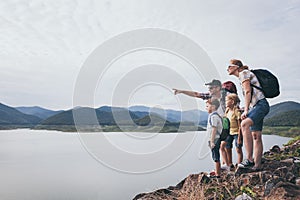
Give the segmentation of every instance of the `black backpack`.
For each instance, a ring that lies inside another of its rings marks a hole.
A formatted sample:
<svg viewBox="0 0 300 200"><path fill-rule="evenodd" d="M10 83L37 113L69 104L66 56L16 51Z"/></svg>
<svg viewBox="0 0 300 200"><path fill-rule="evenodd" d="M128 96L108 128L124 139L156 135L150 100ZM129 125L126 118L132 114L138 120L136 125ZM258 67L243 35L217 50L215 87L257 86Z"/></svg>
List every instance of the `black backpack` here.
<svg viewBox="0 0 300 200"><path fill-rule="evenodd" d="M259 82L261 87L256 86L252 84L250 84L251 86L256 88L257 89L261 90L264 94L266 98L272 98L278 96L280 93L279 83L277 77L270 72L270 71L263 69L256 69L250 71L253 72L257 78Z"/></svg>

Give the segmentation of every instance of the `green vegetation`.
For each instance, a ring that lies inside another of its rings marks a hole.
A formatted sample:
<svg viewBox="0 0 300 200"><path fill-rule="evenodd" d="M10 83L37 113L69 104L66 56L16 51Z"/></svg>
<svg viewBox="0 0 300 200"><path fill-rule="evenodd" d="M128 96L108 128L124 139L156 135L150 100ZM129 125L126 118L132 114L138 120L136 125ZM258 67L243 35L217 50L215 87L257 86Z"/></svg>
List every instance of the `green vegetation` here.
<svg viewBox="0 0 300 200"><path fill-rule="evenodd" d="M291 110L293 111L288 111L279 113L270 118L266 119L264 123L267 126L300 126L300 110Z"/></svg>
<svg viewBox="0 0 300 200"><path fill-rule="evenodd" d="M120 128L119 126L115 125L110 125L94 126L90 125L88 126L84 126L76 127L73 125L38 125L34 127L33 128L33 129L40 130L55 130L65 132L78 132L76 131L85 132L157 132L164 133L175 132L196 131L204 131L205 129L201 127L195 126L181 125L179 128L178 124L168 124L170 125L159 126L155 125L147 126L127 126L125 125Z"/></svg>
<svg viewBox="0 0 300 200"><path fill-rule="evenodd" d="M292 138L300 135L300 126L271 126L273 127L268 126L264 126L263 131L262 133L266 135L278 135L284 137L288 137Z"/></svg>
<svg viewBox="0 0 300 200"><path fill-rule="evenodd" d="M286 144L284 145L286 146L290 145L294 143L299 140L300 140L300 135L297 136L291 140Z"/></svg>

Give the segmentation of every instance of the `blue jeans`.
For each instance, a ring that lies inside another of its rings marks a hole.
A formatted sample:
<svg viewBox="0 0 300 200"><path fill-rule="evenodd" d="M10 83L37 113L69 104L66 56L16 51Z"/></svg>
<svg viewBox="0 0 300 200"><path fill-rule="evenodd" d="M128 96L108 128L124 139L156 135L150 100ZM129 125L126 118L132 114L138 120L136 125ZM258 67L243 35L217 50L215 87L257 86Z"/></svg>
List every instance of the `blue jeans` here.
<svg viewBox="0 0 300 200"><path fill-rule="evenodd" d="M240 148L244 145L242 144L238 144L238 134L234 134L236 135L230 135L225 139L227 140L225 140L227 144L226 143L226 148L233 148L233 141L235 141L235 144L236 148Z"/></svg>
<svg viewBox="0 0 300 200"><path fill-rule="evenodd" d="M253 108L251 108L247 116L248 117L253 121L253 125L250 128L251 131L262 131L263 125L263 121L265 116L269 113L269 108L270 110L269 104L266 99L260 99Z"/></svg>
<svg viewBox="0 0 300 200"><path fill-rule="evenodd" d="M211 149L212 154L212 158L214 162L220 162L220 146L221 140L219 139L216 143L214 148Z"/></svg>

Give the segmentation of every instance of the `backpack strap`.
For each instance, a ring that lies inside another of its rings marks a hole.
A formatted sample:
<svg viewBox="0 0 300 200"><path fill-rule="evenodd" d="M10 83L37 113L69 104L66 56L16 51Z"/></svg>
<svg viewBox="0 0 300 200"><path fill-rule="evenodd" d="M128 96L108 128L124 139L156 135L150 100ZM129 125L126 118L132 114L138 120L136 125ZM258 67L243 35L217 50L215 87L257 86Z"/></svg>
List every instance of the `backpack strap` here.
<svg viewBox="0 0 300 200"><path fill-rule="evenodd" d="M262 91L264 90L260 87L254 85L250 83L250 87L251 86L261 91Z"/></svg>
<svg viewBox="0 0 300 200"><path fill-rule="evenodd" d="M252 85L250 80L250 86L251 86L261 91L263 91L263 89L262 88L257 86L253 84ZM253 74L256 78L258 81L259 82L259 81L257 77L253 71L254 70L250 70L251 74L252 72ZM260 84L261 83L259 83L259 84Z"/></svg>
<svg viewBox="0 0 300 200"><path fill-rule="evenodd" d="M222 118L217 112L213 112L209 119L209 123L212 127L211 118L213 115L218 115L216 116L220 117L222 124L223 122Z"/></svg>

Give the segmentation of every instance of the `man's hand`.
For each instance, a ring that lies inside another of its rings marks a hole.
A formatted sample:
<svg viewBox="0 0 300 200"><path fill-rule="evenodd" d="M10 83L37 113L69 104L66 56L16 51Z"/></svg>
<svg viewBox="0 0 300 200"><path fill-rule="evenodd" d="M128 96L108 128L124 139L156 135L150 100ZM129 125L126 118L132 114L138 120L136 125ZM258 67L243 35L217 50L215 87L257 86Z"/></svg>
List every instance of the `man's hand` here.
<svg viewBox="0 0 300 200"><path fill-rule="evenodd" d="M181 90L175 89L173 87L174 93L174 95L180 94L181 92Z"/></svg>

